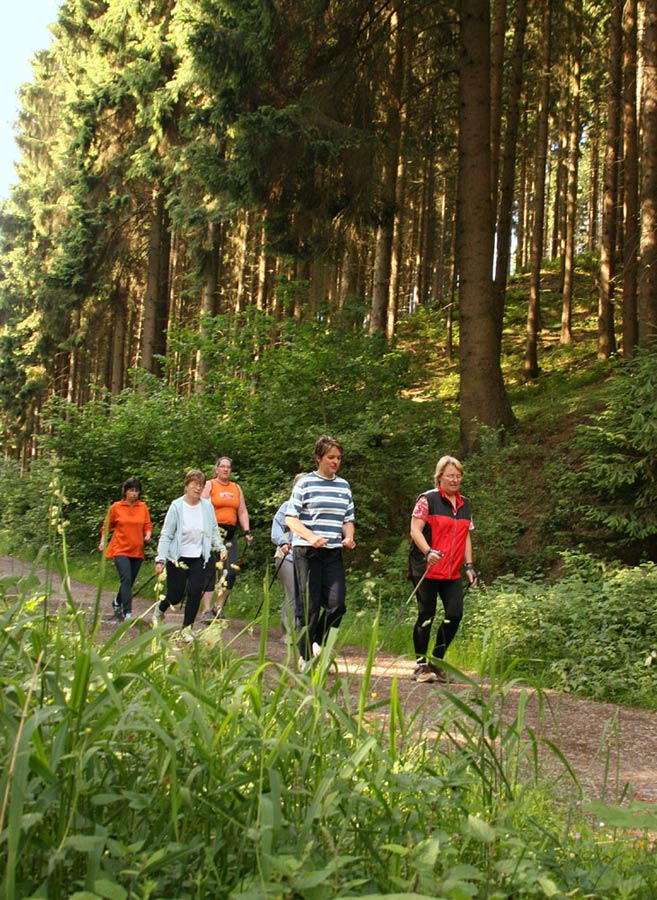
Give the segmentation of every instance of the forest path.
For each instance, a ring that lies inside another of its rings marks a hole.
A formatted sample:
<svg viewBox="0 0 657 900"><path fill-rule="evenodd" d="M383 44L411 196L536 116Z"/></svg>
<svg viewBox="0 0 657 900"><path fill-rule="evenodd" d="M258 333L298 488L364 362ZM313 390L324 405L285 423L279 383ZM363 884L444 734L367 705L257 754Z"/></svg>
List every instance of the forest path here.
<svg viewBox="0 0 657 900"><path fill-rule="evenodd" d="M535 693L515 683L499 692L504 698L502 714L508 722L517 714L519 698L524 694L531 696L522 722L541 740L540 764L552 777L563 778L564 790L569 791L568 780L555 755L547 747L546 741L553 742L575 771L588 799L604 799L611 802L623 797L644 802L657 803L657 712L590 700L548 690L542 692L543 711ZM397 691L406 721L415 715L418 722L430 722L444 704L446 690L468 694L481 688L486 692L488 686L470 673L465 681L452 680L448 688L435 684L416 684L410 677L414 664L410 658L379 652L373 667L369 689L371 698L384 702L390 695L393 681L397 677ZM251 657L258 652L261 626L229 618L221 623L223 644L230 645L232 652ZM65 597L61 578L54 574L47 580L47 573L9 556L0 555L0 578L13 580L32 573L45 585L48 580L48 594L54 600L62 601ZM336 655L337 672L348 680L352 694L358 693L367 658L366 650L343 644ZM296 656L280 638L276 630L268 635L267 654L273 662L292 664ZM92 609L96 601L98 587L73 580L70 588L75 604ZM150 620L151 602L138 597L132 602L135 615L134 628ZM106 614L115 593L104 589L101 593L101 610ZM182 613L169 611L166 623L182 622ZM137 584L143 584L151 573L145 565ZM101 636L117 626L101 625Z"/></svg>

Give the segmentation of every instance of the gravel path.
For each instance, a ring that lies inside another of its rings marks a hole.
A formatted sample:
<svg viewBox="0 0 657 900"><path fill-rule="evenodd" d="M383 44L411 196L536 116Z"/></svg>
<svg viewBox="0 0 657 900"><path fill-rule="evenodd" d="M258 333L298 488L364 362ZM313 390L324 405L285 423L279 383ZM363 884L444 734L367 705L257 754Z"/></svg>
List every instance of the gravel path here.
<svg viewBox="0 0 657 900"><path fill-rule="evenodd" d="M553 742L575 771L589 798L611 801L621 798L657 803L657 712L582 699L552 691L543 691L543 714L537 697L531 692L523 722L539 736ZM394 678L406 719L419 709L425 722L445 703L444 690L458 692L487 691L488 686L470 674L467 682L453 680L448 688L433 684L417 684L409 678L414 666L410 659L379 653L372 674L371 693L382 701L389 697ZM230 642L235 652L251 655L257 652L261 626L246 628L247 622L229 619L223 623L223 641ZM336 659L339 673L350 680L351 691L357 692L366 661L365 652L360 648L343 645ZM10 557L0 555L0 578L13 580L32 571L31 567ZM499 694L504 697L502 715L511 721L516 714L519 698L527 693L520 685L512 685ZM92 607L97 595L97 587L74 581L70 585L75 604ZM288 657L288 649L273 632L268 640L268 654L273 661L284 662ZM562 768L553 752L545 749L540 754L541 765L557 777ZM136 597L133 604L135 614L148 620L151 602ZM54 576L49 581L49 595L55 599L64 599L61 578ZM104 612L109 610L113 593L103 590L101 600ZM180 613L168 612L167 621L173 623L182 619ZM45 584L47 574L41 569L33 573ZM144 574L137 580L141 584L150 574L144 565ZM106 630L115 626L102 626Z"/></svg>

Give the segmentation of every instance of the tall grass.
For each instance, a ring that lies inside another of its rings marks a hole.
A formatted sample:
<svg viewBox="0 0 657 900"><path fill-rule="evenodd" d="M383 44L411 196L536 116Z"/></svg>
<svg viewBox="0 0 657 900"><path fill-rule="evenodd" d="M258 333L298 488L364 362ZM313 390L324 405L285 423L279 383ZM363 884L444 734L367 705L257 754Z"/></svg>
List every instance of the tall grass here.
<svg viewBox="0 0 657 900"><path fill-rule="evenodd" d="M456 684L416 708L406 705L396 679L381 698L374 665L380 633L375 619L364 672L355 681L336 673L332 643L306 674L297 672L292 657L278 664L269 657L265 630L253 656L242 656L218 625L188 649L180 648L171 629L142 630L139 622L121 627L106 641L97 629L98 613L86 616L71 601L57 608L28 580L27 587L9 579L0 585L0 798L0 863L2 898L111 898L280 898L318 900L340 897L534 898L575 896L618 897L653 898L657 885L647 844L589 826L575 804L563 804L541 780L542 744L525 720L528 698L522 691L512 716L506 714L513 682L489 660L490 691L455 671ZM554 757L575 800L581 792L565 761ZM269 597L265 592L263 620L269 619Z"/></svg>

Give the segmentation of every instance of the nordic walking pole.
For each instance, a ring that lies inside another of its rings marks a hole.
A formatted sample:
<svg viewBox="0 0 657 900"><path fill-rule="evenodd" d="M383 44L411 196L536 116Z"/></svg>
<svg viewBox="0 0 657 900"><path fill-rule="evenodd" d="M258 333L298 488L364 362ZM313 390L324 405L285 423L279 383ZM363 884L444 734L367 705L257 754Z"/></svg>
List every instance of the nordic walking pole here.
<svg viewBox="0 0 657 900"><path fill-rule="evenodd" d="M269 584L268 589L271 589L279 573L286 558L286 556L283 556L275 570L274 574Z"/></svg>
<svg viewBox="0 0 657 900"><path fill-rule="evenodd" d="M423 574L414 587L411 593L407 599L404 605L408 605L412 600L416 594L420 586L426 577L430 567L426 567Z"/></svg>
<svg viewBox="0 0 657 900"><path fill-rule="evenodd" d="M135 589L134 587L132 590L133 597L137 595L146 587L157 577L157 573L155 573Z"/></svg>

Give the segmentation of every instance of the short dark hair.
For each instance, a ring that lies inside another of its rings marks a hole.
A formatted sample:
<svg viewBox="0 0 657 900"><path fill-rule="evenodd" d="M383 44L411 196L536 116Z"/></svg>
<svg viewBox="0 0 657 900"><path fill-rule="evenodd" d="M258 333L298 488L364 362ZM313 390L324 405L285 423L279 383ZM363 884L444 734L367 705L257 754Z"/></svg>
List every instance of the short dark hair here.
<svg viewBox="0 0 657 900"><path fill-rule="evenodd" d="M142 487L139 479L135 477L127 478L123 485L122 492L124 499L129 489L135 489L141 494Z"/></svg>
<svg viewBox="0 0 657 900"><path fill-rule="evenodd" d="M321 459L330 449L335 448L342 454L343 452L343 448L339 441L328 435L322 435L316 441L314 449L314 455L316 459Z"/></svg>

